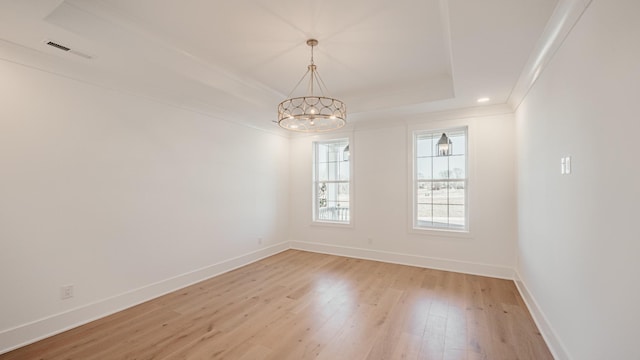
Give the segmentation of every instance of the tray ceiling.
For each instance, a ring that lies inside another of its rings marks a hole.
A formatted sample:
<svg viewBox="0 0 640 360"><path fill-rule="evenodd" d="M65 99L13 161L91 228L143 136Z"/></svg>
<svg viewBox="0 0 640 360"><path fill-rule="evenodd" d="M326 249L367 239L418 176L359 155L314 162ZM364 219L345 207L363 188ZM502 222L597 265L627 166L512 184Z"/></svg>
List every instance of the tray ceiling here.
<svg viewBox="0 0 640 360"><path fill-rule="evenodd" d="M476 98L488 96L492 105L506 102L556 6L556 0L323 0L242 0L228 1L192 0L174 1L142 0L54 0L26 1L11 0L0 4L0 57L100 85L149 97L213 116L271 129L277 103L284 99L306 70L310 55L305 40L312 37L321 41L315 52L315 61L331 95L346 101L351 120L364 121L378 113L425 112L476 106ZM93 58L89 59L45 45L46 38Z"/></svg>

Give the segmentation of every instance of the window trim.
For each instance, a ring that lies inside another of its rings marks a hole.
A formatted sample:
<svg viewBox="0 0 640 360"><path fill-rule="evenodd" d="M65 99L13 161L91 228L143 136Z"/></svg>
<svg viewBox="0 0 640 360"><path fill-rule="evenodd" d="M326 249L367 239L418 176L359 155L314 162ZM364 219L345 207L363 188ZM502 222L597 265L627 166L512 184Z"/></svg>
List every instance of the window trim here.
<svg viewBox="0 0 640 360"><path fill-rule="evenodd" d="M474 131L472 123L464 120L448 121L446 125L442 124L427 124L408 126L407 130L408 176L408 220L409 232L411 233L441 237L464 238L469 238L473 237L472 231L473 227L472 221L473 187L475 176L473 157L473 144L472 135ZM416 172L417 138L420 134L429 133L435 133L448 132L458 130L466 130L466 175L465 224L465 228L461 229L442 227L425 227L417 225L417 203L416 199L417 177Z"/></svg>
<svg viewBox="0 0 640 360"><path fill-rule="evenodd" d="M335 134L328 136L315 136L311 143L312 165L311 188L311 225L316 226L339 227L343 228L348 227L350 228L354 226L354 173L353 169L354 153L354 144L352 134ZM318 157L317 150L317 144L322 143L327 143L344 141L347 140L349 147L349 178L348 182L349 188L349 209L348 214L349 218L349 222L321 220L317 219L316 196L317 196L315 187L316 179Z"/></svg>

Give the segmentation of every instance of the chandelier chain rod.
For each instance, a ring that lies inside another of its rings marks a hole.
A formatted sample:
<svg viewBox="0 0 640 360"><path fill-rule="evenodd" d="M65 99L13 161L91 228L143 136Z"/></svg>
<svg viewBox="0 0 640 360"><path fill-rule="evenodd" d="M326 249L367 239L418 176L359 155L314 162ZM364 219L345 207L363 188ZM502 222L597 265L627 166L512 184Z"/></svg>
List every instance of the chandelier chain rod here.
<svg viewBox="0 0 640 360"><path fill-rule="evenodd" d="M314 49L315 45L311 45L311 65L314 65Z"/></svg>
<svg viewBox="0 0 640 360"><path fill-rule="evenodd" d="M311 52L310 65L308 68L311 72L308 88L308 94L312 96L314 95L314 81L316 77L316 69L317 69L314 62L314 45L311 45ZM322 88L321 90L320 88L321 92L322 94Z"/></svg>
<svg viewBox="0 0 640 360"><path fill-rule="evenodd" d="M306 77L310 70L311 69L307 69L307 70L303 76L302 76L298 82L287 96L286 98L290 98L291 96L298 87Z"/></svg>
<svg viewBox="0 0 640 360"><path fill-rule="evenodd" d="M311 73L308 86L308 90L307 92L309 95L313 96L314 88L315 68L313 64L313 59L310 68Z"/></svg>
<svg viewBox="0 0 640 360"><path fill-rule="evenodd" d="M315 74L314 74L316 77L316 83L317 83L322 95L324 96L328 91L326 84L324 82L316 68Z"/></svg>

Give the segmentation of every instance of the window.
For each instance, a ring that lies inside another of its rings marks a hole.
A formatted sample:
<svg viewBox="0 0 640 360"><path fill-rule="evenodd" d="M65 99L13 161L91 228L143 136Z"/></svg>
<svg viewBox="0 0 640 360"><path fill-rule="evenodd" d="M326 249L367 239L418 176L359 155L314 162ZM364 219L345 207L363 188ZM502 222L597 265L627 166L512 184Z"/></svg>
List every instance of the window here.
<svg viewBox="0 0 640 360"><path fill-rule="evenodd" d="M350 158L349 139L337 139L335 140L314 142L313 201L313 220L319 222L325 222L350 224Z"/></svg>
<svg viewBox="0 0 640 360"><path fill-rule="evenodd" d="M413 159L413 178L414 228L421 229L442 229L468 231L468 204L467 137L467 127L434 131L417 131L413 133L414 154ZM443 132L449 139L449 153L444 155L438 153L437 144L441 139Z"/></svg>

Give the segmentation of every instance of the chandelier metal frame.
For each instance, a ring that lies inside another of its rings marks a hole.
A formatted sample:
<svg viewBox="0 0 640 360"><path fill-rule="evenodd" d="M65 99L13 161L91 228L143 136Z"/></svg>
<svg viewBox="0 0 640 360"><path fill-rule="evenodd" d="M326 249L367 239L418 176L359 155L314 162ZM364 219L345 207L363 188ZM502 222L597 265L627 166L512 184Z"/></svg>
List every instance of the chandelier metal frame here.
<svg viewBox="0 0 640 360"><path fill-rule="evenodd" d="M278 125L288 130L303 132L319 132L335 130L341 128L346 125L346 105L340 100L326 96L326 86L323 81L318 72L317 67L314 62L314 47L318 45L318 40L314 39L310 39L306 42L311 48L311 60L304 75L289 94L286 100L282 101L278 106ZM299 97L290 97L307 76L309 76L308 89L307 87L308 95ZM314 95L314 91L316 87L320 90L321 96Z"/></svg>

